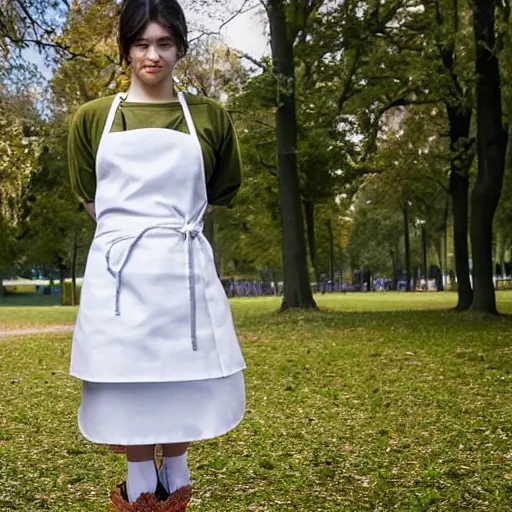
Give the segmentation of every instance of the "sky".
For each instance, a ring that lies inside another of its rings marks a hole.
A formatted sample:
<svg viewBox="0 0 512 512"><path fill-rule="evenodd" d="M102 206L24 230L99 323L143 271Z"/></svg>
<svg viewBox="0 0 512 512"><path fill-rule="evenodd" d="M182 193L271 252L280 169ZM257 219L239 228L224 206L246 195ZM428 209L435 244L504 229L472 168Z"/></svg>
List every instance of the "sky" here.
<svg viewBox="0 0 512 512"><path fill-rule="evenodd" d="M269 51L268 46L268 38L265 32L265 27L262 21L262 16L260 12L252 11L239 15L228 24L225 28L223 35L227 43L234 48L247 53L256 59L260 58Z"/></svg>
<svg viewBox="0 0 512 512"><path fill-rule="evenodd" d="M258 59L269 52L268 41L266 30L261 11L254 10L238 15L232 20L221 30L221 34L225 42L232 48L248 54L253 58ZM51 78L51 71L45 66L43 58L34 50L27 50L24 55L28 60L36 64L46 78ZM207 24L208 29L214 31L218 31L218 24Z"/></svg>

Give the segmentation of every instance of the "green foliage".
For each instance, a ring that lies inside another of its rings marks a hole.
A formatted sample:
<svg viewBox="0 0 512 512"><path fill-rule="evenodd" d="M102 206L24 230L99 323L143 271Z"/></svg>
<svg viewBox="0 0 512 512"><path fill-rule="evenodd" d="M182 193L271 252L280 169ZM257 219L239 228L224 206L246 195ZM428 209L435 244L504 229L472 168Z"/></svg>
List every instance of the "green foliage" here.
<svg viewBox="0 0 512 512"><path fill-rule="evenodd" d="M79 254L78 259L81 267L85 260L87 248L91 238L94 226L87 214L82 209L71 190L67 162L67 124L62 117L47 126L46 144L40 162L40 169L31 176L31 181L24 198L24 217L20 242L26 262L33 264L44 263L67 269L71 265L75 243Z"/></svg>
<svg viewBox="0 0 512 512"><path fill-rule="evenodd" d="M402 111L389 118L388 126L379 138L379 147L368 164L379 171L367 177L361 187L354 206L353 227L351 234L350 251L354 263L376 272L382 272L389 276L394 275L396 266L404 263L403 249L404 223L402 215L403 204L407 201L410 217L410 229L413 240L413 250L417 253L412 262L422 264L418 238L420 225L425 226L432 245L439 245L446 232L448 220L447 200L448 186L449 151L447 138L439 135L447 126L447 121L442 111L435 107L425 106L414 106Z"/></svg>
<svg viewBox="0 0 512 512"><path fill-rule="evenodd" d="M13 96L0 84L0 275L8 273L18 258L18 245L16 237L21 222L23 210L23 198L32 175L38 167L38 161L42 146L40 134L41 124L30 97L26 95Z"/></svg>
<svg viewBox="0 0 512 512"><path fill-rule="evenodd" d="M471 140L459 140L450 146L451 129L445 109L474 109L474 52L471 12L467 3L438 0L431 2L388 0L382 2L293 0L284 3L289 39L293 41L298 129L297 157L302 199L314 207L314 223L308 232L315 254L309 254L318 272L327 272L329 265L348 265L346 250L349 230L369 230L369 236L358 236L358 248L349 250L354 259L383 270L391 265L378 249L380 243L371 230L387 232L398 220L404 200L410 205L413 253L419 253L415 230L418 219L426 222L430 253L435 249L441 261L446 259L441 243L452 221L447 196L450 162L473 158ZM19 247L19 221L4 216L0 229L4 262L30 248L27 258L69 261L71 248L76 238L83 254L92 225L76 210L67 188L63 132L45 157L45 168L38 179L52 184L39 190L33 173L38 169L40 148L49 147L56 127L83 102L127 87L130 74L118 62L116 35L119 4L116 0L87 0L73 3L55 2L43 9L38 2L30 2L30 11L49 33L33 32L37 26L25 23L25 40L36 38L55 47L52 115L53 123L20 159L25 164L22 182L41 192L21 193L24 204L2 200L1 207L24 219L31 210L30 228ZM181 89L190 87L226 102L237 126L245 164L245 182L234 210L215 212L215 250L224 274L257 273L260 268L281 268L281 210L278 197L275 122L278 96L271 58L261 59L261 75L250 74L242 67L239 52L231 50L212 34L193 43L189 57L178 66ZM498 4L497 52L501 60L505 122L509 122L511 59L510 13L505 4ZM14 36L28 19L21 0L1 11L2 38L13 52ZM496 221L497 251L508 259L512 245L509 226L510 206L505 188ZM220 23L233 13L229 2L204 1L184 3L196 29L195 13L204 12ZM17 114L5 124L1 138L19 153L20 131L32 122ZM371 188L382 192L372 196L372 215L379 219L375 226L363 219L367 215L362 198ZM12 176L13 165L9 161L10 179L1 174L2 193L11 194L20 184ZM333 226L335 262L330 262L331 243L327 226ZM18 84L29 73L20 69ZM49 225L56 227L55 236L49 234ZM279 2L273 0L264 6L275 7Z"/></svg>
<svg viewBox="0 0 512 512"><path fill-rule="evenodd" d="M399 212L387 210L380 205L375 205L369 200L357 208L354 218L348 246L348 250L352 263L360 268L369 269L376 275L394 276L398 265L403 265L402 249L403 231L404 233L403 219Z"/></svg>

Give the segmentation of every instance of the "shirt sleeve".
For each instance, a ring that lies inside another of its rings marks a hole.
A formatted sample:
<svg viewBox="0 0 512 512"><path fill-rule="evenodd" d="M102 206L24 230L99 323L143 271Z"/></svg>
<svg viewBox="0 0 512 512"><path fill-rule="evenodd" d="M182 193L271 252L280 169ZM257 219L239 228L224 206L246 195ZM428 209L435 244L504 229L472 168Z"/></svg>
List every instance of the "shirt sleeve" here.
<svg viewBox="0 0 512 512"><path fill-rule="evenodd" d="M230 205L240 188L242 180L242 166L240 150L238 140L232 119L226 111L222 108L220 117L219 130L222 135L219 146L217 150L215 167L207 185L208 198L209 204L226 206Z"/></svg>
<svg viewBox="0 0 512 512"><path fill-rule="evenodd" d="M87 117L83 109L79 109L71 120L69 129L68 144L68 163L72 190L79 200L83 202L94 202L96 187L95 157L91 141L91 132Z"/></svg>

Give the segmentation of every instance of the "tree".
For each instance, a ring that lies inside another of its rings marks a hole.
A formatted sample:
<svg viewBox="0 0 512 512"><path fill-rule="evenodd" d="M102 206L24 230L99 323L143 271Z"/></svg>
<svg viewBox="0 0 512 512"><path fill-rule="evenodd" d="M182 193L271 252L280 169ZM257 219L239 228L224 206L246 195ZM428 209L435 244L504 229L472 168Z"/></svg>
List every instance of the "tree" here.
<svg viewBox="0 0 512 512"><path fill-rule="evenodd" d="M492 0L474 0L473 9L474 36L476 48L476 58L475 62L477 82L478 170L477 178L471 197L471 237L474 266L474 309L482 312L496 314L497 312L493 279L493 218L500 199L503 181L507 143L507 135L503 125L500 69L498 57L496 53L496 27L495 18L496 2Z"/></svg>
<svg viewBox="0 0 512 512"><path fill-rule="evenodd" d="M448 186L446 167L450 158L450 151L446 138L438 135L447 125L447 120L442 110L435 106L409 106L398 115L396 111L390 115L376 141L376 150L366 164L375 171L365 178L356 197L356 207L354 229L359 229L357 245L352 239L351 250L357 261L365 261L368 266L370 256L379 268L383 268L382 261L375 258L376 244L381 244L385 260L394 262L387 269L392 269L396 281L398 261L403 261L406 273L406 290L410 291L410 283L414 275L413 264L420 262L425 280L429 277L428 259L430 246L439 238L444 237L446 230L446 201ZM359 208L364 212L370 210L374 216L376 226L366 226L364 215L359 215ZM402 219L394 237L388 233L389 226L397 226L397 219ZM369 233L371 240L360 236L361 231ZM398 256L398 246L403 250L403 257ZM377 225L389 241L384 240ZM440 255L440 267L445 266ZM403 240L403 244L398 245L398 240ZM366 266L369 271L373 268Z"/></svg>
<svg viewBox="0 0 512 512"><path fill-rule="evenodd" d="M507 275L506 262L506 254L512 260L511 254L512 244L512 146L512 124L510 124L509 129L506 160L503 185L502 194L494 219L496 242L496 260L500 267L500 272L503 278Z"/></svg>
<svg viewBox="0 0 512 512"><path fill-rule="evenodd" d="M386 113L401 107L420 105L445 105L449 124L448 130L451 150L450 177L450 192L454 222L454 240L458 286L458 310L465 310L472 305L472 292L469 275L468 218L469 173L474 157L474 140L470 134L472 110L472 72L470 65L472 54L468 40L470 32L467 9L460 9L458 0L434 0L430 2L405 2L390 1L376 3L361 10L359 2L344 1L339 7L335 16L329 22L343 44L339 49L340 72L339 95L340 113L357 116L359 128L364 138L363 148L356 160L360 171L354 170L355 175L368 172L367 160L373 151Z"/></svg>
<svg viewBox="0 0 512 512"><path fill-rule="evenodd" d="M454 237L458 298L457 311L467 310L473 302L473 291L471 287L469 270L468 227L469 172L474 158L474 141L470 135L471 120L473 111L472 90L468 83L464 83L464 70L459 61L464 62L465 56L457 45L458 40L464 40L467 33L461 19L460 9L457 0L443 6L440 0L435 0L432 16L437 28L434 35L439 55L445 74L445 79L442 83L446 86L448 94L444 94L443 98L449 122L450 144L452 155L450 166L450 184L449 189L452 200L452 207L454 219Z"/></svg>
<svg viewBox="0 0 512 512"><path fill-rule="evenodd" d="M394 209L390 210L384 205L378 202L379 194L375 194L377 201L373 202L370 198L373 194L363 193L355 208L348 248L351 262L363 269L371 270L372 274L393 275L393 288L396 288L396 284L400 277L399 270L402 266L403 259L400 255L403 237L403 220L401 214Z"/></svg>
<svg viewBox="0 0 512 512"><path fill-rule="evenodd" d="M62 117L56 117L46 128L45 144L37 171L32 174L24 195L24 210L23 221L20 227L21 232L19 246L27 263L34 265L43 263L59 269L61 286L64 286L64 279L70 275L73 279L72 294L72 305L75 305L76 293L76 270L77 262L84 265L88 247L94 231L94 224L76 200L70 186L67 162L67 124Z"/></svg>
<svg viewBox="0 0 512 512"><path fill-rule="evenodd" d="M297 164L297 122L295 90L296 92L294 50L294 43L300 30L304 30L308 19L319 7L322 2L313 0L296 0L290 5L283 0L267 0L266 8L270 24L271 43L274 72L277 84L276 138L277 142L279 189L282 229L283 267L284 271L284 295L281 309L296 308L317 308L313 298L309 279L299 179Z"/></svg>
<svg viewBox="0 0 512 512"><path fill-rule="evenodd" d="M0 241L0 278L11 270L15 263L19 260L17 234L22 217L23 201L23 196L32 174L37 169L39 155L41 150L40 123L39 116L31 100L30 96L19 93L15 96L9 93L0 83Z"/></svg>
<svg viewBox="0 0 512 512"><path fill-rule="evenodd" d="M327 234L331 231L332 223L336 223L337 198L343 193L344 180L341 175L346 165L346 151L350 143L344 136L344 129L338 122L338 106L321 92L321 82L326 76L319 72L315 62L319 57L315 37L308 38L302 37L296 45L297 118L298 124L298 165L310 260L315 274L316 281L319 282L321 265L318 256L317 229L318 208L333 211L332 218L323 218L320 224L327 227ZM330 273L334 273L334 262L330 261ZM311 33L318 34L318 25ZM336 252L331 247L329 254Z"/></svg>
<svg viewBox="0 0 512 512"><path fill-rule="evenodd" d="M30 45L35 45L38 49L59 48L54 39L58 33L59 25L59 20L69 8L69 2L65 0L53 0L49 2L41 0L15 0L0 3L0 50L6 55L15 48L26 48Z"/></svg>

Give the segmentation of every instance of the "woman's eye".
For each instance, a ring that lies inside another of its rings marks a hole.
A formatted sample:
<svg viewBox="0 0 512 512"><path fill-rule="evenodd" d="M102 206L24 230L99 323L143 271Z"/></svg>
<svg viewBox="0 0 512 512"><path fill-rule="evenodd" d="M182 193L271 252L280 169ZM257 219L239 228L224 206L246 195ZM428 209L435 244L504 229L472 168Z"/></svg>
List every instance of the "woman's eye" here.
<svg viewBox="0 0 512 512"><path fill-rule="evenodd" d="M143 43L140 43L136 44L136 47L139 48L144 49L148 48L148 45Z"/></svg>

